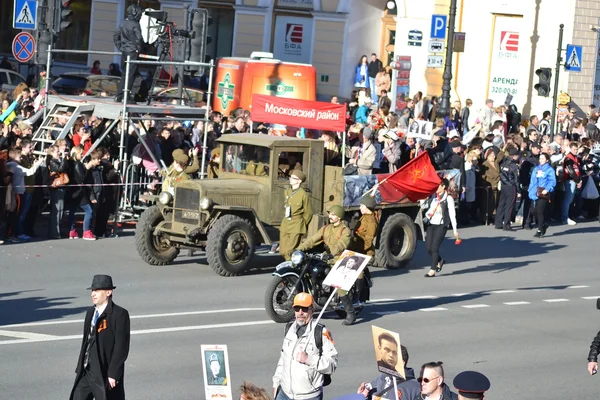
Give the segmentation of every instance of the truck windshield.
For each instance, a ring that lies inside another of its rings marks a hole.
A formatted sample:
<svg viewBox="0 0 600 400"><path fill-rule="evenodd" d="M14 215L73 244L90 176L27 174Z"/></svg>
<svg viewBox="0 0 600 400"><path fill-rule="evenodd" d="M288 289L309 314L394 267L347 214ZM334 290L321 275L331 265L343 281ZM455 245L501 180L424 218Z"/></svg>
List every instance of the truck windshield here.
<svg viewBox="0 0 600 400"><path fill-rule="evenodd" d="M270 161L271 151L267 148L256 146L243 144L225 144L225 157L223 167L223 171L245 175L268 177L270 176Z"/></svg>

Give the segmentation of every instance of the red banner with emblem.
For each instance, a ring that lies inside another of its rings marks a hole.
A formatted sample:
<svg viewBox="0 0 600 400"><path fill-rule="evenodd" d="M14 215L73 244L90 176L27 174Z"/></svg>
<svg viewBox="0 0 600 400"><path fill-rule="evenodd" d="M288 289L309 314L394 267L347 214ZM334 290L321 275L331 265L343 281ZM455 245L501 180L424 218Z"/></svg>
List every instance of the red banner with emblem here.
<svg viewBox="0 0 600 400"><path fill-rule="evenodd" d="M346 127L346 108L345 104L334 104L325 102L309 101L278 97L266 95L252 94L252 100L251 117L253 121L276 124L308 129L338 131L345 131Z"/></svg>
<svg viewBox="0 0 600 400"><path fill-rule="evenodd" d="M433 194L440 184L441 180L432 164L428 152L424 152L406 164L394 173L389 175L379 182L379 191L382 197L383 201L392 203L400 201L404 196L413 202L428 198L432 194Z"/></svg>

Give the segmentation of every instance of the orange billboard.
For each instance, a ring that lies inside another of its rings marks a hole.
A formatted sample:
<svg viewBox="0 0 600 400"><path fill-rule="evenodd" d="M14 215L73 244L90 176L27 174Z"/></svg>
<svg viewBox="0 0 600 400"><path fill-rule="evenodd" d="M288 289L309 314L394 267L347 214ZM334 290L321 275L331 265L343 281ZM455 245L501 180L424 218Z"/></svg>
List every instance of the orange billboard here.
<svg viewBox="0 0 600 400"><path fill-rule="evenodd" d="M243 81L244 67L247 61L233 59L222 58L217 63L213 103L213 110L220 112L224 115L229 115L235 109L239 107L242 82Z"/></svg>
<svg viewBox="0 0 600 400"><path fill-rule="evenodd" d="M252 94L260 94L301 100L316 101L316 70L312 65L286 63L274 61L257 61L245 59L221 58L217 64L213 105L213 110L229 115L233 110L239 107L250 110L252 101Z"/></svg>

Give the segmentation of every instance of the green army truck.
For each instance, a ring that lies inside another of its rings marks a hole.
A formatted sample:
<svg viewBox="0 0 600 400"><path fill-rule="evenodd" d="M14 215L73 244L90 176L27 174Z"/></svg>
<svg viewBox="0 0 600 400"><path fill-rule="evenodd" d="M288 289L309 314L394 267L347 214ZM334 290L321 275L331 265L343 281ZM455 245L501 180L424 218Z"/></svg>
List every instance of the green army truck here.
<svg viewBox="0 0 600 400"><path fill-rule="evenodd" d="M221 154L218 179L186 180L178 183L172 192L161 192L157 199L157 204L144 211L137 224L135 240L138 253L145 262L152 265L168 265L177 257L181 249L205 250L208 262L212 269L221 276L236 276L252 267L252 258L258 245L271 245L279 239L279 227L284 216L284 191L289 185L289 171L300 167L308 178L302 185L311 198L314 216L309 227L309 235L317 231L328 221L327 210L331 205L343 205L348 221L359 209L360 197L381 179L379 175L359 176L345 176L342 167L324 166L324 144L318 140L250 134L226 134L219 139ZM390 269L403 268L413 256L417 239L424 237L422 219L419 205L405 200L397 203L383 202L376 197L380 223L376 241L375 265Z"/></svg>

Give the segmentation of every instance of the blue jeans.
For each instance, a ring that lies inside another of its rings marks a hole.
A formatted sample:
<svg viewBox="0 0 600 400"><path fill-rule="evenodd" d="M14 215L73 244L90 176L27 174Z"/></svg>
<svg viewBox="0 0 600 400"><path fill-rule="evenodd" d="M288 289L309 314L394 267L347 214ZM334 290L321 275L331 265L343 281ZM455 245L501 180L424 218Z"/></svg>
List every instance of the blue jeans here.
<svg viewBox="0 0 600 400"><path fill-rule="evenodd" d="M377 88L375 84L375 79L377 78L373 78L369 77L369 84L371 95L371 99L372 99L374 104L376 104L378 101Z"/></svg>
<svg viewBox="0 0 600 400"><path fill-rule="evenodd" d="M575 197L576 187L576 183L572 180L566 180L564 183L565 189L564 196L562 204L561 213L561 223L567 223L569 216L569 210L572 203Z"/></svg>
<svg viewBox="0 0 600 400"><path fill-rule="evenodd" d="M281 388L280 388L275 399L273 400L294 400L294 399L287 396ZM321 392L319 395L307 400L323 400L323 393L321 390Z"/></svg>
<svg viewBox="0 0 600 400"><path fill-rule="evenodd" d="M78 204L74 204L70 206L68 221L68 225L70 230L75 230L75 213L80 206L84 212L83 233L91 229L91 225L92 213L93 211L91 205L87 204L83 205Z"/></svg>
<svg viewBox="0 0 600 400"><path fill-rule="evenodd" d="M31 205L32 195L31 193L25 193L20 196L21 197L21 201L19 213L15 229L15 237L23 234L23 230L24 223Z"/></svg>

